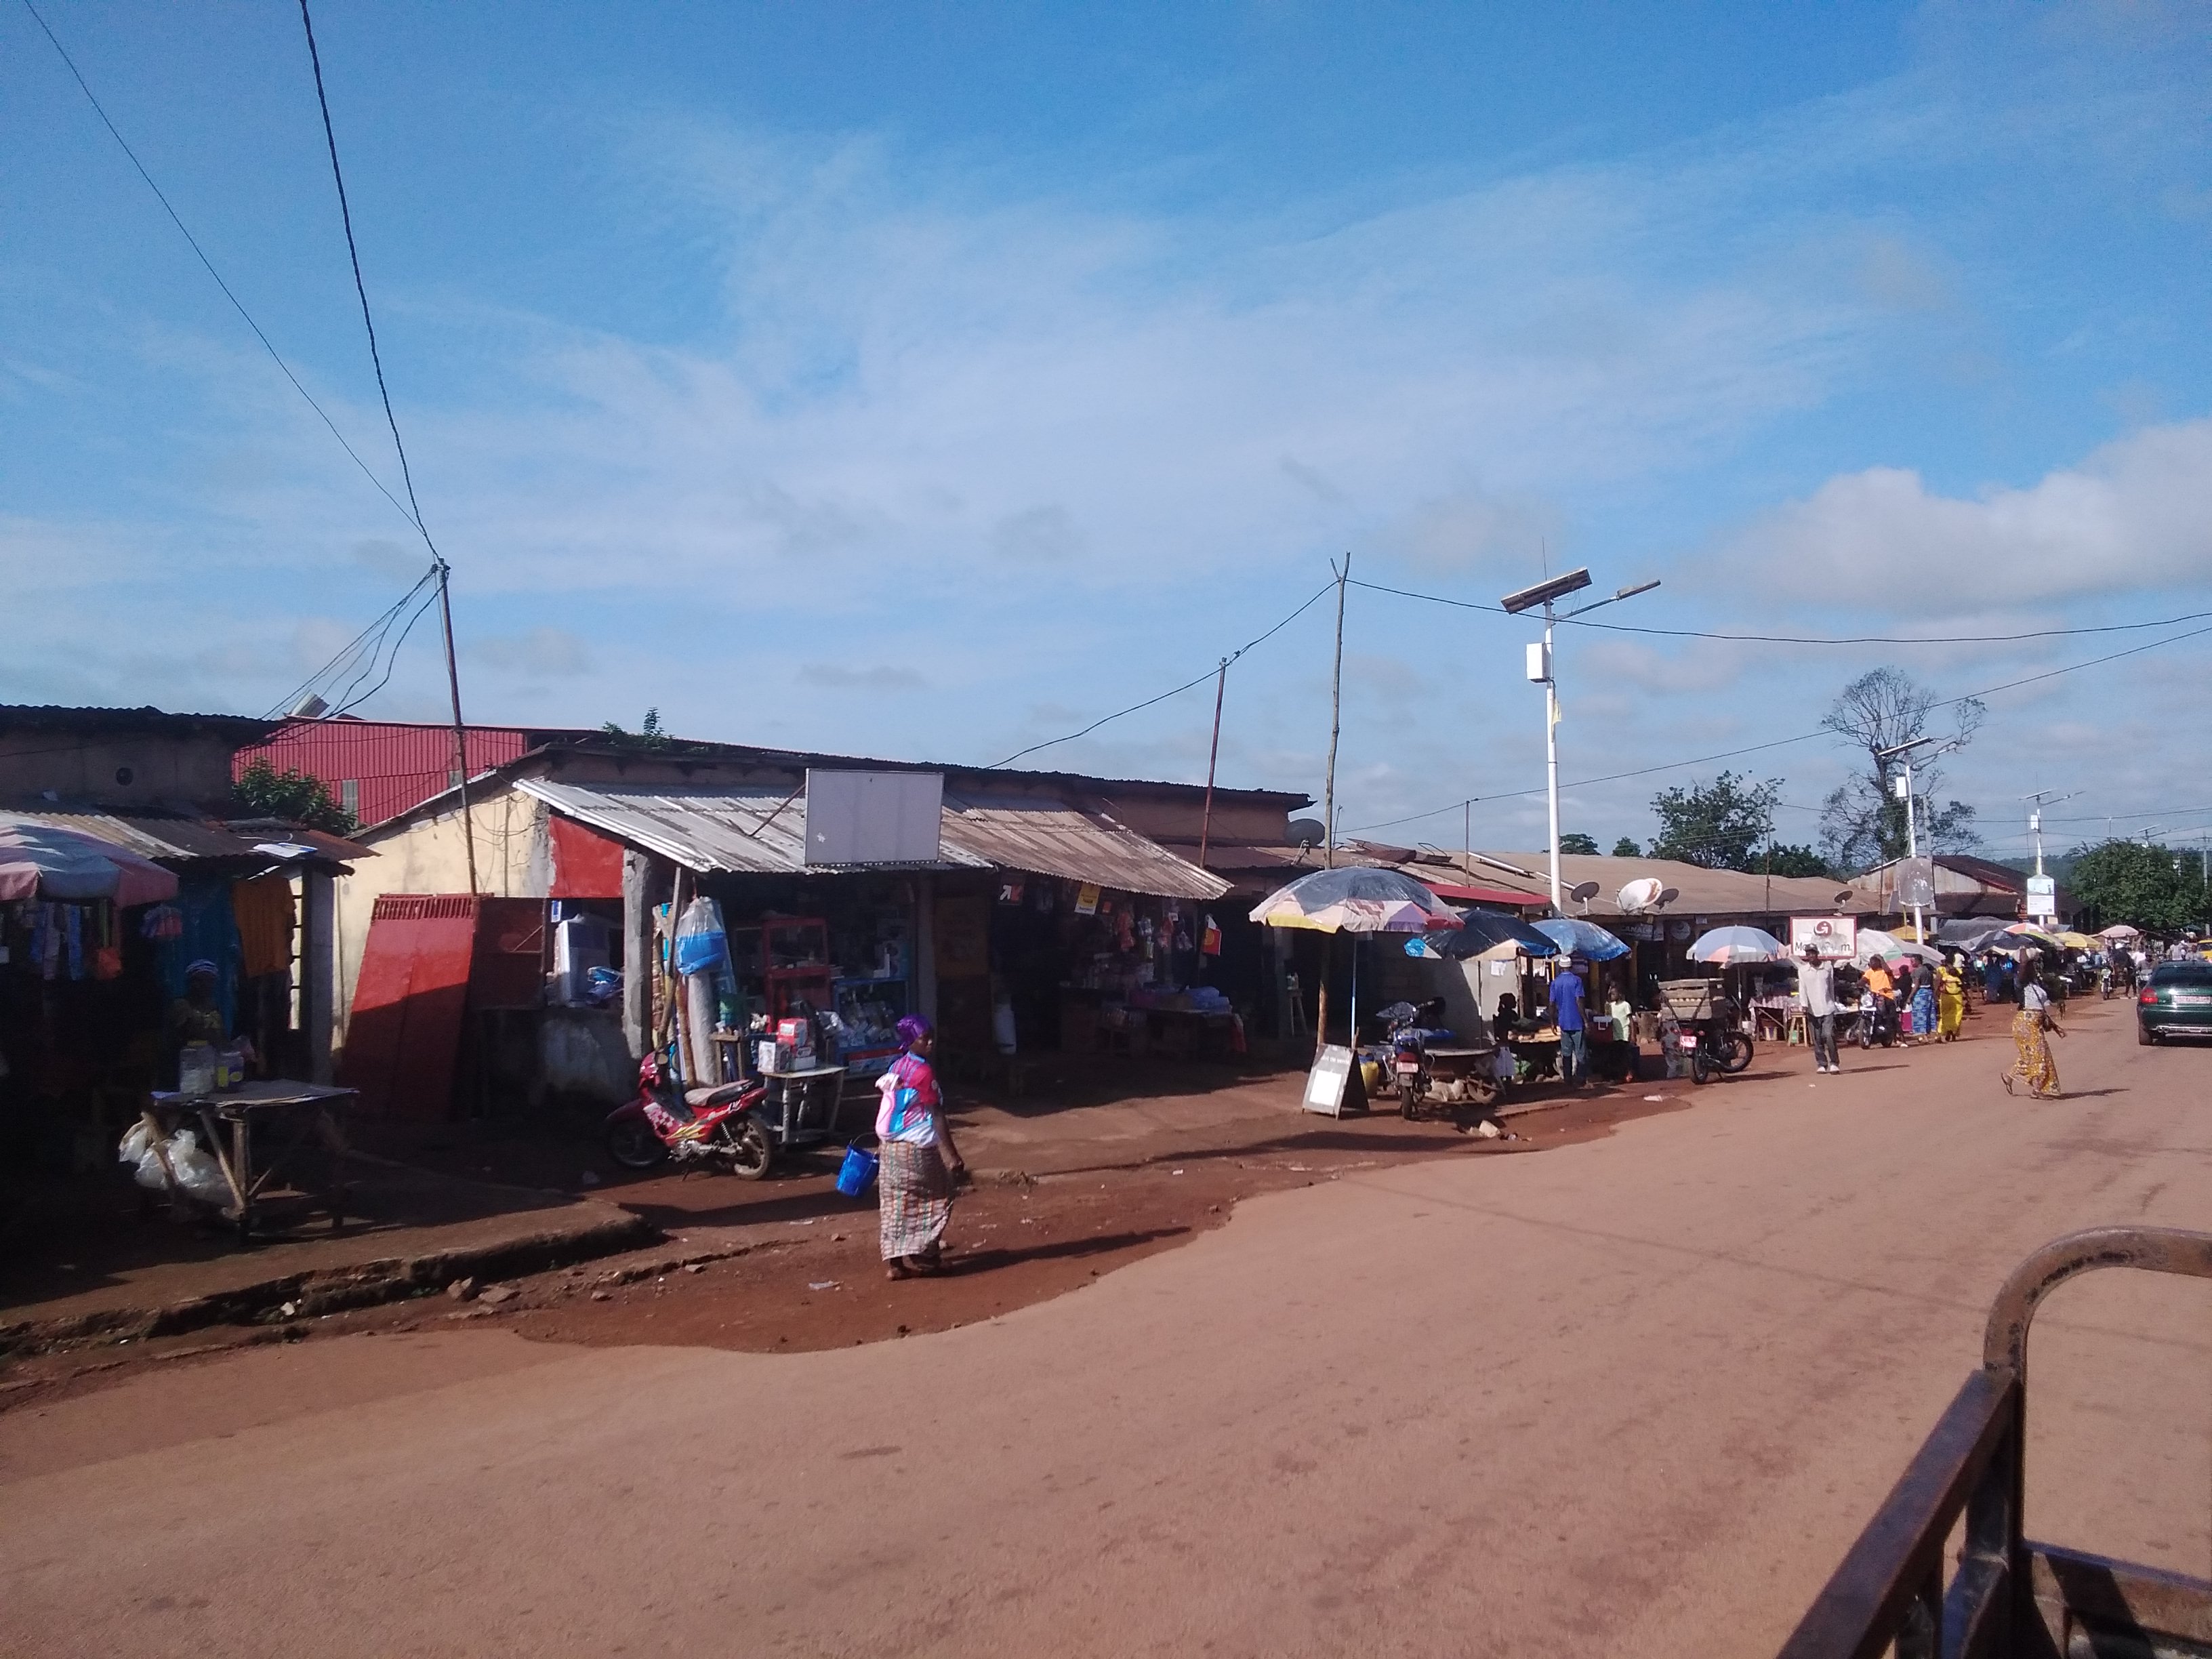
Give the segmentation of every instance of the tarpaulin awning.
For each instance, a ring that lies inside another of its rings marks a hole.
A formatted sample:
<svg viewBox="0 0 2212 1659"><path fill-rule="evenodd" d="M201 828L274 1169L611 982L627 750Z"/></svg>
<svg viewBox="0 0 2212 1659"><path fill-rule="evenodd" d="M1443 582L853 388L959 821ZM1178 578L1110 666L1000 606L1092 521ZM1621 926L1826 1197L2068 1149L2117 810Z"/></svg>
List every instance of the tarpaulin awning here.
<svg viewBox="0 0 2212 1659"><path fill-rule="evenodd" d="M83 833L33 823L0 823L0 899L41 898L64 901L107 899L124 908L174 898L179 884L174 872L112 842Z"/></svg>

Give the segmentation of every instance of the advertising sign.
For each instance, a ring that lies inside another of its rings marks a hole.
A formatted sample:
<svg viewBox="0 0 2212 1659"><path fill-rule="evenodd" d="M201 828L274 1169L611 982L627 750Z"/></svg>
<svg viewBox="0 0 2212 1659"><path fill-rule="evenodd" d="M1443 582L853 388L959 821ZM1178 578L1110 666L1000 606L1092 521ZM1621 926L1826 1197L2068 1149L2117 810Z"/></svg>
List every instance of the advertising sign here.
<svg viewBox="0 0 2212 1659"><path fill-rule="evenodd" d="M1791 917L1790 945L1793 957L1801 958L1808 944L1814 947L1822 960L1850 960L1856 951L1856 918L1846 916Z"/></svg>
<svg viewBox="0 0 2212 1659"><path fill-rule="evenodd" d="M1353 1078L1353 1054L1351 1048L1337 1045L1324 1046L1311 1069L1301 1104L1303 1110L1340 1117L1346 1109L1347 1091L1359 1088ZM1352 1100L1355 1105L1365 1098L1362 1089Z"/></svg>
<svg viewBox="0 0 2212 1659"><path fill-rule="evenodd" d="M2057 915L2055 894L2056 879L2046 876L2027 878L2026 907L2028 919L2046 921L2055 921Z"/></svg>

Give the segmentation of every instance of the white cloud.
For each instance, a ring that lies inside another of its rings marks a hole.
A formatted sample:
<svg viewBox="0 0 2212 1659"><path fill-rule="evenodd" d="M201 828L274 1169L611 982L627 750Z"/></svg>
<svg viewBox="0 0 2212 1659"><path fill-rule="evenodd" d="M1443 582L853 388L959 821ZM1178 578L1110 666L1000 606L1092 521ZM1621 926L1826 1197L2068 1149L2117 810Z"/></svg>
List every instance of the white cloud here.
<svg viewBox="0 0 2212 1659"><path fill-rule="evenodd" d="M1832 478L1807 499L1775 512L1742 534L1723 556L1729 576L1778 595L1831 600L1874 595L1923 615L1952 613L2004 599L2025 605L2081 597L2201 586L2212 575L2212 420L2198 420L2139 431L2096 449L2078 465L2058 469L2026 488L1992 488L1971 499L1937 495L1911 470L1882 466Z"/></svg>

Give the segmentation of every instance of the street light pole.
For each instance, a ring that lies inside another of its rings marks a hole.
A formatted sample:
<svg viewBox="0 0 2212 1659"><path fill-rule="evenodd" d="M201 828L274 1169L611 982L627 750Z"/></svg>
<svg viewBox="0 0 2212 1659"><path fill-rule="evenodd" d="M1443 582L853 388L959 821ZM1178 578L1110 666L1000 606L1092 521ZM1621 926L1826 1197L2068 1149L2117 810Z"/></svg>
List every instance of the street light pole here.
<svg viewBox="0 0 2212 1659"><path fill-rule="evenodd" d="M1565 896L1561 872L1561 840L1557 727L1560 717L1553 656L1555 623L1658 587L1657 579L1622 587L1613 595L1566 613L1555 612L1556 600L1589 586L1588 569L1578 569L1504 597L1501 605L1510 615L1542 606L1545 627L1541 645L1529 647L1528 678L1545 686L1547 815L1549 836L1549 881L1551 905L1555 914L1565 915Z"/></svg>

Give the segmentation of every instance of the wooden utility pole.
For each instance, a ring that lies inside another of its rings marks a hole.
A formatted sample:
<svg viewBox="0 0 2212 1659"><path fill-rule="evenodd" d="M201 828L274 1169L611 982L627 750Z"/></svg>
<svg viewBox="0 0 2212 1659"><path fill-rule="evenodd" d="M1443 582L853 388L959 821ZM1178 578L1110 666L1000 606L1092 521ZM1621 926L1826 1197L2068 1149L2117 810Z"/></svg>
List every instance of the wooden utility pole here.
<svg viewBox="0 0 2212 1659"><path fill-rule="evenodd" d="M455 772L465 843L470 892L473 895L481 891L475 852L467 787L469 764L466 750L466 732L462 713L449 592L450 568L441 557L438 562L439 592L456 750Z"/></svg>
<svg viewBox="0 0 2212 1659"><path fill-rule="evenodd" d="M1209 767L1202 817L1199 866L1206 868L1210 840L1210 823L1214 790L1224 697L1225 691L1225 676L1230 659L1224 658L1220 660L1217 682L1217 698L1209 758Z"/></svg>

